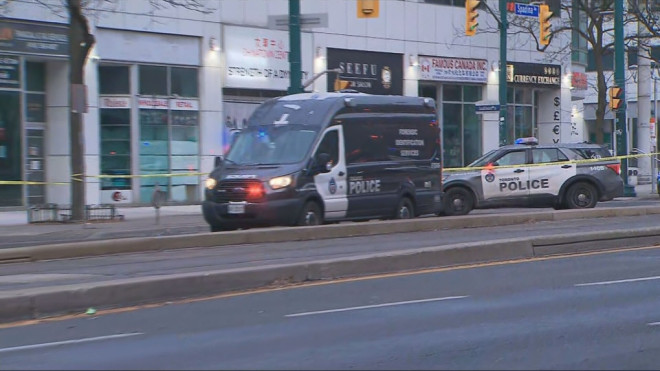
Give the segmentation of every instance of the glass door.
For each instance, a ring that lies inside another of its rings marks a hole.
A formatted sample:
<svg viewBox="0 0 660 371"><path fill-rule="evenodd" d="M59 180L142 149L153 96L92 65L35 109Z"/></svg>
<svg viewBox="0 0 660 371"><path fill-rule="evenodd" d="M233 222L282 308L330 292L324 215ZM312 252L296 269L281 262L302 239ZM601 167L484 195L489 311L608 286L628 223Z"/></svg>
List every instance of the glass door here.
<svg viewBox="0 0 660 371"><path fill-rule="evenodd" d="M0 91L0 181L20 181L22 177L21 170L21 136L20 105L19 92L15 91ZM21 185L4 185L0 184L0 206L21 206L23 203Z"/></svg>

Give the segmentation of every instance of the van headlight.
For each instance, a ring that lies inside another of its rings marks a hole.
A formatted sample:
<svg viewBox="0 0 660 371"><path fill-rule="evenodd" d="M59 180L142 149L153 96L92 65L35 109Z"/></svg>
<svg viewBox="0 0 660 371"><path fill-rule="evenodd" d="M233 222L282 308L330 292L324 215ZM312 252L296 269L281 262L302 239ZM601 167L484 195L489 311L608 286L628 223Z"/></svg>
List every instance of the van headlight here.
<svg viewBox="0 0 660 371"><path fill-rule="evenodd" d="M268 181L269 186L274 190L275 190L287 187L292 184L293 180L292 176L290 175L285 175L287 176L282 176L273 178Z"/></svg>
<svg viewBox="0 0 660 371"><path fill-rule="evenodd" d="M207 178L205 181L205 187L210 190L214 189L217 184L217 181L213 178Z"/></svg>

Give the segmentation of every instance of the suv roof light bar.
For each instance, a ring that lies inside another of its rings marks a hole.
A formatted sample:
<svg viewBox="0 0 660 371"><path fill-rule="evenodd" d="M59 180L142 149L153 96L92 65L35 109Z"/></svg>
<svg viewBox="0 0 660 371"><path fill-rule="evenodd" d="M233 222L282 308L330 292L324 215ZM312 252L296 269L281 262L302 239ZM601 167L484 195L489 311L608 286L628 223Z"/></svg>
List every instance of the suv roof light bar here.
<svg viewBox="0 0 660 371"><path fill-rule="evenodd" d="M538 145L538 139L534 137L526 137L522 138L518 138L515 140L515 144L535 145Z"/></svg>

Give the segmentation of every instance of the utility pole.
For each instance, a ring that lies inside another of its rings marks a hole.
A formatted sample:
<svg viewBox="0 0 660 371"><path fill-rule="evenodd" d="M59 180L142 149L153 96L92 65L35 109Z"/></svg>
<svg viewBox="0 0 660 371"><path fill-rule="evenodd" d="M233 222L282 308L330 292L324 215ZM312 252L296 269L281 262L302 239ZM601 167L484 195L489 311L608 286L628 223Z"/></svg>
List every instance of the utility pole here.
<svg viewBox="0 0 660 371"><path fill-rule="evenodd" d="M623 0L614 2L615 63L615 83L621 90L620 96L622 101L620 106L616 113L617 145L617 156L628 156L628 150L626 111L627 107L625 94L624 57L625 50L624 45L623 12ZM636 197L634 188L628 184L628 160L624 158L621 162L621 174L624 184L624 196L629 197Z"/></svg>
<svg viewBox="0 0 660 371"><path fill-rule="evenodd" d="M637 56L638 71L637 86L637 110L638 114L637 125L637 149L640 154L651 154L651 136L650 129L651 107L650 91L651 85L651 62L648 50L643 39L646 34L642 22L637 22L638 29ZM649 181L653 181L652 176L651 159L650 155L637 158L637 164L639 173L638 184L648 184Z"/></svg>
<svg viewBox="0 0 660 371"><path fill-rule="evenodd" d="M302 83L301 54L301 41L300 18L300 0L289 0L289 38L290 50L289 54L290 72L290 85L288 90L288 94L295 94L303 92Z"/></svg>
<svg viewBox="0 0 660 371"><path fill-rule="evenodd" d="M506 4L507 0L499 0L500 20L500 48L499 93L500 114L499 115L499 142L500 146L510 144L510 141L508 137L508 129L506 124L507 112L507 33L508 25Z"/></svg>

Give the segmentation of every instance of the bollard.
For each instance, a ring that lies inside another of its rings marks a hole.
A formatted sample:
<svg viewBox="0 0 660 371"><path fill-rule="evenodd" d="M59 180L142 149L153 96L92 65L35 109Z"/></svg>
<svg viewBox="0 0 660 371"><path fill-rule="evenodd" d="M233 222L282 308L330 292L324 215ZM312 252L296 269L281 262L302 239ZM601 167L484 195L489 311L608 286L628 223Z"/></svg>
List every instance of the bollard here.
<svg viewBox="0 0 660 371"><path fill-rule="evenodd" d="M154 185L154 190L152 194L152 198L151 201L152 205L155 209L155 223L159 225L160 208L166 200L166 192L161 190L158 184Z"/></svg>

